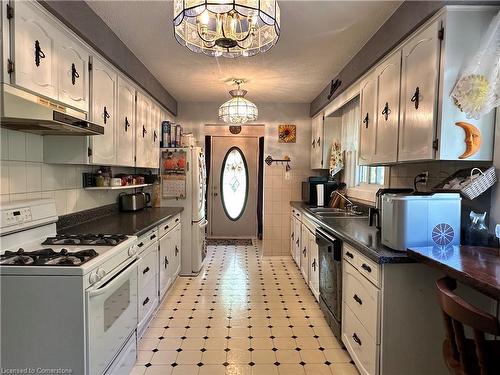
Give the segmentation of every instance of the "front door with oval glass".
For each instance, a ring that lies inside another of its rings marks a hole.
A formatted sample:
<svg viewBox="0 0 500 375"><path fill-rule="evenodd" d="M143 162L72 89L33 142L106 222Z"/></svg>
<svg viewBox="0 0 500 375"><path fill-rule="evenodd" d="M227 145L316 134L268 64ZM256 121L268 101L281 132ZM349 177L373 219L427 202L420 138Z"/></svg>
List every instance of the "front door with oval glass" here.
<svg viewBox="0 0 500 375"><path fill-rule="evenodd" d="M210 236L225 238L250 238L256 236L257 228L257 182L258 138L242 137L220 137L214 136L212 140L212 149L210 185L210 201L211 205Z"/></svg>

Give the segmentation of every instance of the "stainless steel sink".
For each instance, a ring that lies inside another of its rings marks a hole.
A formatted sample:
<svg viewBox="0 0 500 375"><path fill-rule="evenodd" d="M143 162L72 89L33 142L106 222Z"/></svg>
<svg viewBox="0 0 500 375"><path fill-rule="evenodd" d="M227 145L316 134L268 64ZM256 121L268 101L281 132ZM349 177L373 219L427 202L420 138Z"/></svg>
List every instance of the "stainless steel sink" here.
<svg viewBox="0 0 500 375"><path fill-rule="evenodd" d="M320 218L326 219L331 218L351 218L355 217L360 218L367 218L368 216L361 212L357 212L347 211L343 209L337 208L315 207L308 209Z"/></svg>

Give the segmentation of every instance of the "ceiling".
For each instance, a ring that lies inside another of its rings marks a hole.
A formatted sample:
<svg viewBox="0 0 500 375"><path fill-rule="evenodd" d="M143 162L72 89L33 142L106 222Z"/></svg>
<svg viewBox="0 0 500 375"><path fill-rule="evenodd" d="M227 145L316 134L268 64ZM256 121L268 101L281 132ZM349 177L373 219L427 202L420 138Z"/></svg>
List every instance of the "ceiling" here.
<svg viewBox="0 0 500 375"><path fill-rule="evenodd" d="M243 78L246 82L242 87L249 91L247 98L255 102L310 103L329 82L370 38L402 2L394 1L279 1L281 12L281 36L276 46L266 53L248 58L227 59L210 57L192 52L175 42L172 25L173 7L172 1L92 1L87 3L158 79L163 86L180 102L218 102L228 99L228 90L232 89L231 78Z"/></svg>

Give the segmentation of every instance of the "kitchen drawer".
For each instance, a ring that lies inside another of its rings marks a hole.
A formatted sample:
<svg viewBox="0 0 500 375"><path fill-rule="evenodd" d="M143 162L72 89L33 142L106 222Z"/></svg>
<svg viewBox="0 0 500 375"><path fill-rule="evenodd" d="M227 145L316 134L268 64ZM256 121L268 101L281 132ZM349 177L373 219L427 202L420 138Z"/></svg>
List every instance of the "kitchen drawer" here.
<svg viewBox="0 0 500 375"><path fill-rule="evenodd" d="M138 267L138 280L139 290L140 290L149 283L151 279L155 278L157 274L158 270L158 249L157 244L158 243L154 242L146 249L140 254L141 258Z"/></svg>
<svg viewBox="0 0 500 375"><path fill-rule="evenodd" d="M137 243L138 252L139 254L150 246L153 242L157 241L159 237L157 228L154 228L138 238Z"/></svg>
<svg viewBox="0 0 500 375"><path fill-rule="evenodd" d="M343 269L343 300L350 308L375 341L379 344L379 337L377 328L378 324L378 311L380 291L364 277L360 273L359 271L344 260Z"/></svg>
<svg viewBox="0 0 500 375"><path fill-rule="evenodd" d="M180 214L178 214L163 223L158 226L159 236L160 238L171 230L178 224L180 223Z"/></svg>
<svg viewBox="0 0 500 375"><path fill-rule="evenodd" d="M302 221L302 224L306 226L313 235L315 236L317 225L312 222L307 216L302 215L301 217Z"/></svg>
<svg viewBox="0 0 500 375"><path fill-rule="evenodd" d="M299 220L303 219L302 218L302 214L301 211L297 209L292 207L291 214L291 215Z"/></svg>
<svg viewBox="0 0 500 375"><path fill-rule="evenodd" d="M361 375L376 375L378 372L378 352L379 348L376 344L375 340L370 336L368 332L359 321L348 305L344 304L343 309L344 313L342 323L342 340Z"/></svg>
<svg viewBox="0 0 500 375"><path fill-rule="evenodd" d="M380 287L381 270L379 265L365 256L348 244L344 242L343 249L343 258L353 265L355 268L369 280L378 287Z"/></svg>
<svg viewBox="0 0 500 375"><path fill-rule="evenodd" d="M139 289L138 310L138 315L139 327L142 328L148 321L151 315L154 311L158 303L157 280L156 275L158 274L155 273L153 278L149 281L147 285Z"/></svg>

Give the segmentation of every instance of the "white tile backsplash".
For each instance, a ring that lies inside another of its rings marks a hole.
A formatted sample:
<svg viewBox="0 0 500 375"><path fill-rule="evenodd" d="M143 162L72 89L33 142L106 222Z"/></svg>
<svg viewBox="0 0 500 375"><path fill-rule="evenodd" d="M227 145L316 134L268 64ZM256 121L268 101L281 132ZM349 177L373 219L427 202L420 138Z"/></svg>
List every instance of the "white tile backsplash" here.
<svg viewBox="0 0 500 375"><path fill-rule="evenodd" d="M27 199L52 198L56 200L57 214L62 215L116 202L119 191L90 191L82 189L82 173L92 171L93 166L47 164L43 162L43 138L37 135L9 130L0 127L1 148L0 173L0 204ZM113 168L114 173L133 173L132 168Z"/></svg>

